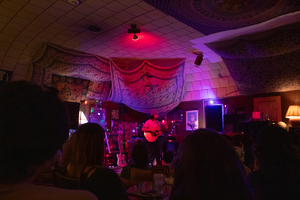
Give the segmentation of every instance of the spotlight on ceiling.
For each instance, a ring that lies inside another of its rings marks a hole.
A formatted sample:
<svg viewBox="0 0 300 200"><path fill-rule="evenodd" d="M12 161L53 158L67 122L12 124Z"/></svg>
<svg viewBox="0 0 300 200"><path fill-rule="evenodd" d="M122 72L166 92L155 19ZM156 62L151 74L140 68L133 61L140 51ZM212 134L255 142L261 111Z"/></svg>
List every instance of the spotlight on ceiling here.
<svg viewBox="0 0 300 200"><path fill-rule="evenodd" d="M134 33L134 35L132 39L132 40L136 41L140 38Z"/></svg>
<svg viewBox="0 0 300 200"><path fill-rule="evenodd" d="M131 29L128 29L128 33L134 33L134 35L132 39L135 41L139 39L139 38L136 34L136 33L140 33L140 29L137 29L137 28L136 24L131 24Z"/></svg>
<svg viewBox="0 0 300 200"><path fill-rule="evenodd" d="M196 58L194 63L195 67L200 67L201 64L203 60L203 54L201 53L202 54L198 54Z"/></svg>

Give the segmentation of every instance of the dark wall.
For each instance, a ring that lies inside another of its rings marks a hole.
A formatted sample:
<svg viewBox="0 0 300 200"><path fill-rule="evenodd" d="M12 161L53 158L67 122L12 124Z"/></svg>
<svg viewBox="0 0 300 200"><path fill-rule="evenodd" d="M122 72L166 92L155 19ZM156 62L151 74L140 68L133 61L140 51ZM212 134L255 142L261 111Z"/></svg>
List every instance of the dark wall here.
<svg viewBox="0 0 300 200"><path fill-rule="evenodd" d="M289 106L295 104L300 105L300 90L295 91L283 92L275 93L261 94L246 96L240 96L230 97L224 98L214 99L214 104L222 104L227 106L224 109L225 113L235 113L243 116L244 121L250 121L252 116L252 111L254 111L253 98L265 97L276 96L281 96L281 105L282 121L289 125L289 120L285 116L286 113ZM198 101L181 102L175 109L183 109L184 113L184 123L177 123L177 132L180 143L191 131L186 131L185 128L186 120L185 116L186 111L191 110L199 110L199 126L200 128L204 127L205 121L205 117L202 115L204 114L203 109L207 105L209 104L209 100L202 100Z"/></svg>

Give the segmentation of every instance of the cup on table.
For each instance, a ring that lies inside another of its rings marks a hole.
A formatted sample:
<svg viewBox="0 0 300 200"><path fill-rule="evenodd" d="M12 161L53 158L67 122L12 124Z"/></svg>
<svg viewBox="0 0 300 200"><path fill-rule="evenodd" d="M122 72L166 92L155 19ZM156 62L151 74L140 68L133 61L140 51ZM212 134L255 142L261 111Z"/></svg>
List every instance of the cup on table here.
<svg viewBox="0 0 300 200"><path fill-rule="evenodd" d="M164 174L154 174L153 177L154 184L153 185L153 189L154 189L159 193L163 193L164 178Z"/></svg>

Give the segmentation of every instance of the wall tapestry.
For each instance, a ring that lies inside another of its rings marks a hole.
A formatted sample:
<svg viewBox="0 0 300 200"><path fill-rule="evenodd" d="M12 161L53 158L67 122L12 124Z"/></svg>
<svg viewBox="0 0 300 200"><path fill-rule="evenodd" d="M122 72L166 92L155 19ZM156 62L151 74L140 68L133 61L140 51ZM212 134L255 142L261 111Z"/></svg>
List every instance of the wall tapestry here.
<svg viewBox="0 0 300 200"><path fill-rule="evenodd" d="M298 90L300 85L300 69L299 65L300 61L300 22L298 22L269 30L249 35L245 35L229 40L210 43L205 45L221 56L235 82L240 94L247 95L262 93L283 92L285 91Z"/></svg>
<svg viewBox="0 0 300 200"><path fill-rule="evenodd" d="M47 43L40 52L36 55L32 64L33 67L39 67L46 68L51 73L60 75L90 80L90 81L97 82L110 81L110 70L108 60L95 55L76 52L60 48L52 44Z"/></svg>
<svg viewBox="0 0 300 200"><path fill-rule="evenodd" d="M177 61L176 65L166 66L160 66L151 64L151 60L146 60L139 66L133 70L127 71L121 69L110 59L112 87L112 93L110 101L117 103L122 103L131 108L137 111L145 113L150 113L152 109L157 109L159 113L167 113L172 110L181 102L183 97L185 76L184 71L184 59L172 59ZM168 59L162 59L163 63ZM171 58L169 63L173 63Z"/></svg>
<svg viewBox="0 0 300 200"><path fill-rule="evenodd" d="M82 79L69 77L65 76L53 75L52 78L52 82L53 86L57 88L59 90L59 94L58 96L64 101L75 102L79 102L82 100L86 99L86 97L90 81Z"/></svg>

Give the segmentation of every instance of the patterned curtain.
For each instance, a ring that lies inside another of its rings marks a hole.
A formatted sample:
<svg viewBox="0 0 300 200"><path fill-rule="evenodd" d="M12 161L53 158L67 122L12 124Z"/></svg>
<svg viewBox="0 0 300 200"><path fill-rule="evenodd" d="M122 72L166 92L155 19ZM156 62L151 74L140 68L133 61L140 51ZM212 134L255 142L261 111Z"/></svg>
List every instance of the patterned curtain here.
<svg viewBox="0 0 300 200"><path fill-rule="evenodd" d="M300 61L300 22L283 26L266 31L249 35L245 35L231 40L217 42L206 44L208 47L221 56L237 86L240 93L246 95L262 93L281 92L293 90L298 90L300 87L300 69L299 65Z"/></svg>
<svg viewBox="0 0 300 200"><path fill-rule="evenodd" d="M122 103L137 111L145 113L150 113L152 109L157 109L159 113L167 113L173 109L181 102L183 97L185 76L184 71L184 59L161 59L160 62L156 60L157 63L164 63L164 66L153 65L151 60L144 60L142 64L133 69L127 71L119 68L111 58L110 60L112 87L112 94L110 100L117 103ZM165 66L167 62L170 66ZM175 60L177 64L173 64Z"/></svg>
<svg viewBox="0 0 300 200"><path fill-rule="evenodd" d="M64 101L75 102L79 102L82 100L86 99L86 97L90 81L82 79L69 77L65 76L53 75L52 78L52 85L58 89L59 91L59 97Z"/></svg>

